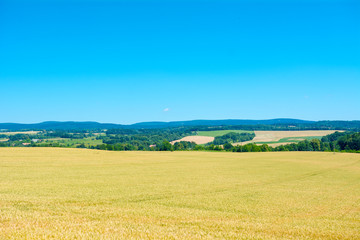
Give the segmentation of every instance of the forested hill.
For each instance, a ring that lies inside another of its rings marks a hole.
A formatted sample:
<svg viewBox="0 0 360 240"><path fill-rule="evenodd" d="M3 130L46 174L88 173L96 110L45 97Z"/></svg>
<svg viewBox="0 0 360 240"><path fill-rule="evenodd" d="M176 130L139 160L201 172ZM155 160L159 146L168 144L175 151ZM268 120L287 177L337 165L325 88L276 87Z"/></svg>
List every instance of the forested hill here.
<svg viewBox="0 0 360 240"><path fill-rule="evenodd" d="M162 122L143 122L127 125L107 123L89 122L80 122L70 121L66 122L50 121L39 123L30 124L10 123L0 123L0 129L13 131L16 130L45 130L60 129L64 130L75 129L139 129L162 128L166 128L186 126L222 126L245 125L254 125L291 124L302 124L313 123L315 122L295 119L272 119L270 120L196 120L184 121Z"/></svg>
<svg viewBox="0 0 360 240"><path fill-rule="evenodd" d="M0 130L18 131L19 130L64 130L85 129L108 129L123 128L124 126L125 125L93 122L71 122L73 121L65 122L50 121L46 122L30 124L8 123L0 123Z"/></svg>
<svg viewBox="0 0 360 240"><path fill-rule="evenodd" d="M203 127L210 129L233 129L256 130L306 130L323 129L350 130L359 131L360 127L360 121L307 121L295 119L281 119L259 120L235 120L197 120L185 121L163 122L145 122L128 125L106 123L90 122L57 122L55 121L30 124L8 123L0 123L0 130L5 131L34 130L77 130L110 129L154 129L180 127L192 127L201 129Z"/></svg>
<svg viewBox="0 0 360 240"><path fill-rule="evenodd" d="M286 124L300 124L315 123L312 121L308 121L296 119L290 119L280 118L282 119L259 120L241 120L237 119L217 120L196 120L184 121L162 122L143 122L130 125L133 128L167 128L171 127L190 126L226 126L249 125L263 125Z"/></svg>

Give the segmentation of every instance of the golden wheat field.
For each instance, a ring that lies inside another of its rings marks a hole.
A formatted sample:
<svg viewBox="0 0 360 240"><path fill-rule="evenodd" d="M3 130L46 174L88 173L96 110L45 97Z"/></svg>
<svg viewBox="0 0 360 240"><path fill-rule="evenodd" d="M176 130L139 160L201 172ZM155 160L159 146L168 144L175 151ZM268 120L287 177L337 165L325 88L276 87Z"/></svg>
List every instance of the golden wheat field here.
<svg viewBox="0 0 360 240"><path fill-rule="evenodd" d="M360 239L360 155L344 153L279 152L263 153L199 152L113 152L79 149L31 148L0 148L0 239Z"/></svg>

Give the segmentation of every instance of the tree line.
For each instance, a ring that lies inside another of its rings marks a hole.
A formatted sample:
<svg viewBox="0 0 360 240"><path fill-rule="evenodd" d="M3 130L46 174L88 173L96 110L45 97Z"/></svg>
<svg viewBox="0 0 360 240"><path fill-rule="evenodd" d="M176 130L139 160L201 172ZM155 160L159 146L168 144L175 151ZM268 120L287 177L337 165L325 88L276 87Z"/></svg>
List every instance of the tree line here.
<svg viewBox="0 0 360 240"><path fill-rule="evenodd" d="M231 132L220 136L216 136L213 142L212 142L208 145L212 144L217 145L222 145L228 143L232 143L243 142L252 140L255 136L255 134L253 133L239 133Z"/></svg>
<svg viewBox="0 0 360 240"><path fill-rule="evenodd" d="M112 150L116 151L136 150L163 151L182 151L186 150L203 151L219 151L242 152L267 152L290 151L327 151L360 152L360 133L336 132L335 133L325 136L320 139L303 140L297 143L294 143L273 147L266 144L258 145L254 143L249 143L249 144L233 146L229 140L220 146L213 143L205 145L198 145L193 142L178 142L173 145L169 142L165 140L158 144L147 148L138 148L135 146L127 144L103 144L91 147L93 149ZM224 138L228 140L232 138Z"/></svg>

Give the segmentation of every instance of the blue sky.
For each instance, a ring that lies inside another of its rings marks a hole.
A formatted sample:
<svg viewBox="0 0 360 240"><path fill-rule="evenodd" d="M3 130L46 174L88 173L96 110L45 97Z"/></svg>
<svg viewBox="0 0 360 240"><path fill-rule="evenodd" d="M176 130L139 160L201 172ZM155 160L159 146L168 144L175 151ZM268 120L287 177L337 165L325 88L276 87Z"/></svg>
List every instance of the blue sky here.
<svg viewBox="0 0 360 240"><path fill-rule="evenodd" d="M253 1L242 0L236 1L176 0L172 1L118 0L87 1L81 0L39 0L35 1L0 0L0 76L1 108L0 122L15 122L28 123L52 120L63 121L92 121L122 123L203 119L248 119L297 118L311 120L360 120L360 2L343 0Z"/></svg>

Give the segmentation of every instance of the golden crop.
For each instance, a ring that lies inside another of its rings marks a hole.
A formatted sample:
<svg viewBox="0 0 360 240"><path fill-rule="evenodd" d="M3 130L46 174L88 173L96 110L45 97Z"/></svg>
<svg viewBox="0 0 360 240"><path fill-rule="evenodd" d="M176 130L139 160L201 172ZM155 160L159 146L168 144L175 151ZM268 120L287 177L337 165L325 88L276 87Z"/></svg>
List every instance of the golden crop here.
<svg viewBox="0 0 360 240"><path fill-rule="evenodd" d="M307 152L236 153L214 152L113 152L79 149L31 148L0 148L0 239L360 239L360 154Z"/></svg>

